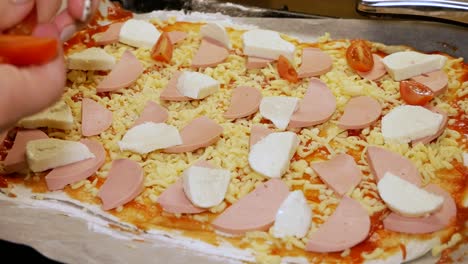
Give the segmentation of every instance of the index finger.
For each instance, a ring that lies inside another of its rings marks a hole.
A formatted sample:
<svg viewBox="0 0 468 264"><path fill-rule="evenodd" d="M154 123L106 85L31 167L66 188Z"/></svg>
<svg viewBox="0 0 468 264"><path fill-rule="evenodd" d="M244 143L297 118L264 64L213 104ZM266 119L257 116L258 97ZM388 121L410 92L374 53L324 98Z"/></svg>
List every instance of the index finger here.
<svg viewBox="0 0 468 264"><path fill-rule="evenodd" d="M63 92L65 85L65 65L61 50L59 47L59 55L52 61L46 64L20 68L6 64L0 64L0 88L0 131L4 128L9 127L22 118L42 110L52 104L59 99ZM58 37L58 33L54 25L50 24L37 27L34 35L52 37Z"/></svg>

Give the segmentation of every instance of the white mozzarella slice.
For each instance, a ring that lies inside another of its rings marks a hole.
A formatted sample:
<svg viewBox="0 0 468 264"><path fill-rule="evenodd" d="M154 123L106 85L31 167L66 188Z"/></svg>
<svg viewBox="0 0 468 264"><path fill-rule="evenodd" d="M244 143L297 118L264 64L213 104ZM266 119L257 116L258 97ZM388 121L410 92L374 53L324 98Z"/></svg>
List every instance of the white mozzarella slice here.
<svg viewBox="0 0 468 264"><path fill-rule="evenodd" d="M201 27L200 32L203 37L207 37L215 40L219 42L224 45L227 49L231 49L231 43L228 35L224 27L218 23L214 22L208 22L207 24Z"/></svg>
<svg viewBox="0 0 468 264"><path fill-rule="evenodd" d="M289 61L293 61L295 46L291 43L281 38L280 34L276 31L255 29L245 32L243 35L243 48L244 54L250 56L276 60L281 55L285 56Z"/></svg>
<svg viewBox="0 0 468 264"><path fill-rule="evenodd" d="M158 40L161 34L154 25L149 22L143 20L133 19L128 19L122 26L119 36L119 42L135 47L140 48L144 48L151 49L155 44Z"/></svg>
<svg viewBox="0 0 468 264"><path fill-rule="evenodd" d="M193 166L184 171L183 176L183 185L184 191L188 199L196 206L203 208L207 208L215 206L222 202L224 200L230 180L230 171L223 169L216 169L197 166Z"/></svg>
<svg viewBox="0 0 468 264"><path fill-rule="evenodd" d="M207 75L197 72L184 71L178 79L177 84L177 88L181 94L187 97L195 99L202 99L218 91L220 87L220 83L218 81Z"/></svg>
<svg viewBox="0 0 468 264"><path fill-rule="evenodd" d="M37 114L24 118L19 121L17 125L20 127L32 129L33 128L37 128L44 127L60 129L67 130L73 128L74 120L71 109L64 101L59 101L54 105Z"/></svg>
<svg viewBox="0 0 468 264"><path fill-rule="evenodd" d="M402 143L407 143L413 140L436 134L443 120L443 115L435 113L421 106L403 105L394 108L382 118L382 124L381 122L383 138L388 141L394 141Z"/></svg>
<svg viewBox="0 0 468 264"><path fill-rule="evenodd" d="M428 192L409 182L387 171L382 179L378 182L377 186L379 194L388 207L393 211L401 215L411 217L418 217L425 216L440 209L443 204L444 198L441 196Z"/></svg>
<svg viewBox="0 0 468 264"><path fill-rule="evenodd" d="M288 236L294 236L298 238L304 237L307 233L311 224L312 214L311 208L309 207L302 191L297 190L292 192L291 192L281 205L276 215L275 222L273 228L273 234L275 237L282 238Z"/></svg>
<svg viewBox="0 0 468 264"><path fill-rule="evenodd" d="M122 151L127 150L141 154L145 154L155 150L162 149L182 144L182 139L176 127L162 123L146 122L129 129L118 144Z"/></svg>
<svg viewBox="0 0 468 264"><path fill-rule="evenodd" d="M295 97L277 96L271 96L262 98L259 109L261 116L271 121L278 128L282 130L286 129L294 112L296 111L298 105L299 99Z"/></svg>
<svg viewBox="0 0 468 264"><path fill-rule="evenodd" d="M106 71L112 69L116 63L115 58L109 54L103 49L95 47L92 47L76 53L69 55L67 59L67 65L68 69L77 70L102 70Z"/></svg>
<svg viewBox="0 0 468 264"><path fill-rule="evenodd" d="M439 55L432 55L411 51L403 51L391 54L385 57L382 61L391 77L395 80L398 81L406 79L425 73L441 69L444 66L447 59L445 56Z"/></svg>
<svg viewBox="0 0 468 264"><path fill-rule="evenodd" d="M299 138L294 132L276 132L268 135L252 146L248 158L251 168L255 171L267 177L274 178L280 178L286 171L289 167L290 161L296 151L299 144Z"/></svg>
<svg viewBox="0 0 468 264"><path fill-rule="evenodd" d="M464 153L463 154L463 162L465 167L468 167L468 153L466 152Z"/></svg>
<svg viewBox="0 0 468 264"><path fill-rule="evenodd" d="M79 142L49 138L47 139L41 139L28 142L26 149L26 155L29 168L34 172L39 172L73 163L95 157L85 144Z"/></svg>

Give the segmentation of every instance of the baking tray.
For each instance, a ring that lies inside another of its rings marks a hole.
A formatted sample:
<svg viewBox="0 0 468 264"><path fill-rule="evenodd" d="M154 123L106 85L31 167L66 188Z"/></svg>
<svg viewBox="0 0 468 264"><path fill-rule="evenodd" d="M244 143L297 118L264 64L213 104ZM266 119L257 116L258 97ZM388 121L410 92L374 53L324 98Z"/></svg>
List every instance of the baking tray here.
<svg viewBox="0 0 468 264"><path fill-rule="evenodd" d="M29 245L48 257L66 263L185 263L189 260L192 264L203 263L232 263L224 258L214 258L180 246L175 248L167 240L155 241L151 243L134 240L125 231L119 239L118 230L112 230L112 234L90 228L90 224L82 219L68 216L61 211L39 209L26 206L19 206L1 197L0 204L2 211L0 218L0 238L17 243ZM251 18L239 17L229 18L236 23L256 25L262 28L270 29L286 33L306 41L311 41L327 32L335 39L344 38L362 38L393 45L408 45L424 52L441 51L456 57L468 58L468 33L465 27L430 22L410 21L389 21L334 19ZM434 263L435 259L428 254L423 258L413 261L413 263ZM67 206L67 202L56 202L62 206ZM69 204L68 206L77 207ZM80 210L83 208L74 208Z"/></svg>

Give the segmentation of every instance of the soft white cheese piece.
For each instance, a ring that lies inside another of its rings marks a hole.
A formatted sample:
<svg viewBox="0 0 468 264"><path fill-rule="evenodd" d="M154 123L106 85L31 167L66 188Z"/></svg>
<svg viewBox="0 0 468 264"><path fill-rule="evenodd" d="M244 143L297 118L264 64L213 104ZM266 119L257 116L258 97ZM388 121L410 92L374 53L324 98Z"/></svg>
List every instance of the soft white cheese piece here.
<svg viewBox="0 0 468 264"><path fill-rule="evenodd" d="M122 26L119 36L119 42L129 45L134 47L141 48L151 49L155 44L158 40L161 34L154 25L149 22L143 20L133 19L128 19Z"/></svg>
<svg viewBox="0 0 468 264"><path fill-rule="evenodd" d="M127 150L141 154L145 154L155 150L162 149L182 144L182 139L176 127L163 123L145 122L145 123L135 126L129 129L118 144L122 151Z"/></svg>
<svg viewBox="0 0 468 264"><path fill-rule="evenodd" d="M67 59L67 65L68 69L77 70L102 70L106 71L112 69L116 63L115 58L109 54L103 49L95 47L92 47L76 53L69 55Z"/></svg>
<svg viewBox="0 0 468 264"><path fill-rule="evenodd" d="M294 112L296 111L298 105L299 99L295 97L277 96L271 96L262 98L259 109L261 116L271 121L278 128L282 130L286 129Z"/></svg>
<svg viewBox="0 0 468 264"><path fill-rule="evenodd" d="M275 222L273 228L273 234L275 237L282 238L288 236L294 236L298 238L304 237L307 233L311 224L312 214L311 208L309 207L302 191L297 190L292 192L291 192L281 205L276 215Z"/></svg>
<svg viewBox="0 0 468 264"><path fill-rule="evenodd" d="M299 138L294 132L276 132L268 135L252 146L248 158L251 168L255 171L267 177L274 178L280 178L285 173L289 166L291 158L292 158L299 144Z"/></svg>
<svg viewBox="0 0 468 264"><path fill-rule="evenodd" d="M180 93L185 96L190 98L197 99L202 99L218 91L220 87L220 83L216 80L209 76L198 72L184 71L178 79L176 86Z"/></svg>
<svg viewBox="0 0 468 264"><path fill-rule="evenodd" d="M401 215L411 217L419 217L427 215L440 209L443 204L444 198L441 196L428 192L409 182L389 172L386 172L383 178L378 182L377 186L379 194L388 207L393 211Z"/></svg>
<svg viewBox="0 0 468 264"><path fill-rule="evenodd" d="M46 139L41 139L28 142L26 149L26 155L29 168L34 172L39 172L73 163L95 157L85 144L78 142L50 138Z"/></svg>
<svg viewBox="0 0 468 264"><path fill-rule="evenodd" d="M215 206L222 202L224 200L230 180L230 171L223 169L216 169L197 166L193 166L184 171L183 176L183 185L184 191L188 199L195 205L202 208L207 208Z"/></svg>
<svg viewBox="0 0 468 264"><path fill-rule="evenodd" d="M203 37L207 37L215 40L224 45L227 49L231 49L231 43L228 35L224 27L218 23L214 22L208 22L208 23L201 27L200 32Z"/></svg>
<svg viewBox="0 0 468 264"><path fill-rule="evenodd" d="M276 31L255 29L245 32L243 35L243 50L245 55L251 56L270 59L276 60L281 55L285 56L289 61L293 61L295 46L291 43L281 38L280 34Z"/></svg>
<svg viewBox="0 0 468 264"><path fill-rule="evenodd" d="M463 154L463 162L465 167L468 167L468 153L466 152L464 153Z"/></svg>
<svg viewBox="0 0 468 264"><path fill-rule="evenodd" d="M443 120L443 115L435 113L421 106L403 105L394 108L382 118L381 124L383 137L388 141L391 141L403 143L407 143L413 140L436 134Z"/></svg>
<svg viewBox="0 0 468 264"><path fill-rule="evenodd" d="M439 55L432 55L411 51L404 51L391 54L385 57L382 61L391 77L396 81L407 79L425 73L441 69L444 66L447 59L445 56Z"/></svg>
<svg viewBox="0 0 468 264"><path fill-rule="evenodd" d="M44 127L60 129L67 130L73 128L74 120L71 109L64 101L60 101L41 112L31 116L24 118L19 121L17 125L20 127L32 129L33 128L37 128Z"/></svg>

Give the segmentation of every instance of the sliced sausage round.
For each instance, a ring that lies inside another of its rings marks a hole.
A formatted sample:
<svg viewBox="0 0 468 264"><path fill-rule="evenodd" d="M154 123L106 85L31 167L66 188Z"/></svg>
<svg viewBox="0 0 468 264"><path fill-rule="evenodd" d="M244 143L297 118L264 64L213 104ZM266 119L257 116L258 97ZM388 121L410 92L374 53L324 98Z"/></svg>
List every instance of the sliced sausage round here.
<svg viewBox="0 0 468 264"><path fill-rule="evenodd" d="M378 101L368 96L357 96L359 97L354 97L349 100L344 109L344 113L343 114L338 121L338 127L345 129L362 129L367 127L374 123L380 116L382 112L382 107Z"/></svg>

